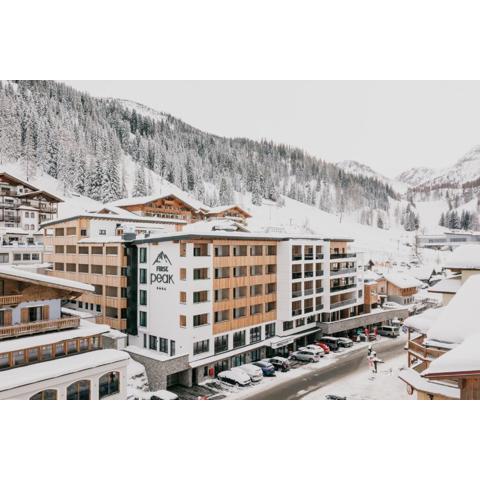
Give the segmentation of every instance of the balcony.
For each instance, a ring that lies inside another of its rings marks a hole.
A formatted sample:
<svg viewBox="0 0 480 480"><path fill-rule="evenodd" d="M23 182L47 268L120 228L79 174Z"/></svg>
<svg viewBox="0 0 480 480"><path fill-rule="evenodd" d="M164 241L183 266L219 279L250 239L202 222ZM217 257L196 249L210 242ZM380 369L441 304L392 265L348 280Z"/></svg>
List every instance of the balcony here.
<svg viewBox="0 0 480 480"><path fill-rule="evenodd" d="M324 271L322 270L316 270L316 276L319 277L324 275Z"/></svg>
<svg viewBox="0 0 480 480"><path fill-rule="evenodd" d="M304 292L304 296L309 296L313 294L314 290L312 289L306 289Z"/></svg>
<svg viewBox="0 0 480 480"><path fill-rule="evenodd" d="M313 253L305 253L304 258L306 260L311 260L309 261L313 260L314 257Z"/></svg>
<svg viewBox="0 0 480 480"><path fill-rule="evenodd" d="M302 291L300 290L295 290L297 291L292 291L292 297L295 298L302 296Z"/></svg>
<svg viewBox="0 0 480 480"><path fill-rule="evenodd" d="M4 296L0 296L0 306L11 305L17 304L21 302L23 298L23 295L8 295Z"/></svg>
<svg viewBox="0 0 480 480"><path fill-rule="evenodd" d="M312 271L305 271L304 273L304 277L307 278L312 278L314 275L313 269Z"/></svg>
<svg viewBox="0 0 480 480"><path fill-rule="evenodd" d="M351 298L353 299L349 299L334 303L331 304L330 307L332 309L343 307L357 303L355 298Z"/></svg>
<svg viewBox="0 0 480 480"><path fill-rule="evenodd" d="M305 314L313 312L313 306L309 306L304 308L304 312Z"/></svg>
<svg viewBox="0 0 480 480"><path fill-rule="evenodd" d="M356 268L345 268L341 269L331 270L330 275L332 276L339 275L343 275L356 272Z"/></svg>
<svg viewBox="0 0 480 480"><path fill-rule="evenodd" d="M298 279L302 277L302 273L300 272L292 272L292 279Z"/></svg>
<svg viewBox="0 0 480 480"><path fill-rule="evenodd" d="M318 287L320 288L316 288L316 294L323 293L324 289L323 287Z"/></svg>
<svg viewBox="0 0 480 480"><path fill-rule="evenodd" d="M317 304L315 310L316 308L316 311L322 310L324 306L323 304Z"/></svg>
<svg viewBox="0 0 480 480"><path fill-rule="evenodd" d="M349 289L356 288L357 285L355 284L349 284L347 285L332 286L330 289L330 291L331 293Z"/></svg>
<svg viewBox="0 0 480 480"><path fill-rule="evenodd" d="M348 258L352 258L356 257L356 254L354 253L333 253L330 255L330 259L335 259Z"/></svg>
<svg viewBox="0 0 480 480"><path fill-rule="evenodd" d="M302 314L302 309L293 309L292 312L292 317L297 316Z"/></svg>
<svg viewBox="0 0 480 480"><path fill-rule="evenodd" d="M80 321L80 317L65 317L60 319L39 321L8 326L0 327L0 339L36 334L75 328L79 327Z"/></svg>
<svg viewBox="0 0 480 480"><path fill-rule="evenodd" d="M302 255L300 254L295 254L293 255L292 256L292 261L298 261L302 260Z"/></svg>

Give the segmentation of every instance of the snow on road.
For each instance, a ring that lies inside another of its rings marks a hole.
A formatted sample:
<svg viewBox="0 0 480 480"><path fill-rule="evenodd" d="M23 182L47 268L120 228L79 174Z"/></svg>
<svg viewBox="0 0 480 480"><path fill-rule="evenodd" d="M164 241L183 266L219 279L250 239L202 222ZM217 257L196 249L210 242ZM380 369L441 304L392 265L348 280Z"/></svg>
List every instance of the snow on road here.
<svg viewBox="0 0 480 480"><path fill-rule="evenodd" d="M305 396L301 400L314 400L325 399L325 395L333 394L334 395L345 396L350 400L405 400L415 398L407 394L405 383L398 378L399 369L406 366L407 357L404 351L400 354L388 360L378 366L378 373L374 374L368 367L368 362L366 357L364 367Z"/></svg>

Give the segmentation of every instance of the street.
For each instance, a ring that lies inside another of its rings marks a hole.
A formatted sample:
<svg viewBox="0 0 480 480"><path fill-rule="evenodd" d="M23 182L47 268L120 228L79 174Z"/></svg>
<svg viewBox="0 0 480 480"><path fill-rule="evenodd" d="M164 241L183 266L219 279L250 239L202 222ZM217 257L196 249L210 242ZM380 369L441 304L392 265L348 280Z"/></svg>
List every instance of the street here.
<svg viewBox="0 0 480 480"><path fill-rule="evenodd" d="M302 399L308 395L332 383L343 379L356 372L368 372L368 366L366 357L367 345L363 348L343 357L338 358L336 362L318 370L306 371L304 375L286 382L281 383L277 385L273 384L271 388L266 389L248 396L243 396L244 399L257 400L285 400ZM404 352L405 338L399 338L390 342L376 345L374 347L382 360L387 361L403 354Z"/></svg>

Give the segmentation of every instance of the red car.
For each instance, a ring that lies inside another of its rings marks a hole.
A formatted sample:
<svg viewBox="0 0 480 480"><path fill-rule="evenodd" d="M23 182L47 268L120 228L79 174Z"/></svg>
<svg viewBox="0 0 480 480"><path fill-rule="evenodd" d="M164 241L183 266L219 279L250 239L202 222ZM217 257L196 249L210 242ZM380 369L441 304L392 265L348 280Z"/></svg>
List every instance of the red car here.
<svg viewBox="0 0 480 480"><path fill-rule="evenodd" d="M316 345L323 349L325 354L326 354L330 353L330 349L329 346L322 342L318 341L316 341L315 344Z"/></svg>

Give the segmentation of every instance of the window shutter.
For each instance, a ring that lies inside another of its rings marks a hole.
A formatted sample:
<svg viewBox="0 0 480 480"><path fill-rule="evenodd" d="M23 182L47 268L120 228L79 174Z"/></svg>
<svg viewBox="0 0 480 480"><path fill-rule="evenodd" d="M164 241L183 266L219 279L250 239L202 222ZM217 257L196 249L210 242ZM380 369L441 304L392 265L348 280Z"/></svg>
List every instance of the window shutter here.
<svg viewBox="0 0 480 480"><path fill-rule="evenodd" d="M10 310L5 310L4 313L4 325L7 326L11 326L12 324L12 311Z"/></svg>
<svg viewBox="0 0 480 480"><path fill-rule="evenodd" d="M49 305L43 305L42 308L42 320L49 320Z"/></svg>
<svg viewBox="0 0 480 480"><path fill-rule="evenodd" d="M21 311L21 323L28 323L29 319L29 309L27 308L22 308Z"/></svg>

